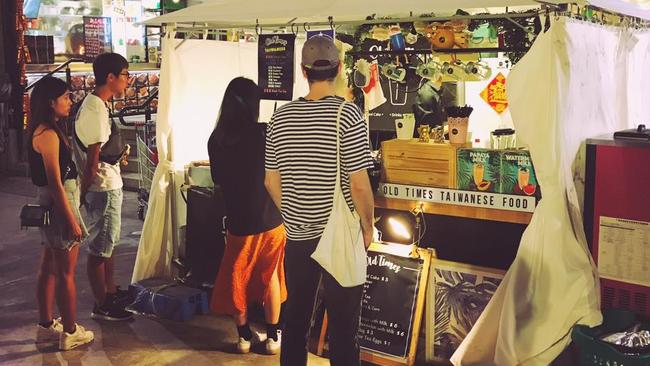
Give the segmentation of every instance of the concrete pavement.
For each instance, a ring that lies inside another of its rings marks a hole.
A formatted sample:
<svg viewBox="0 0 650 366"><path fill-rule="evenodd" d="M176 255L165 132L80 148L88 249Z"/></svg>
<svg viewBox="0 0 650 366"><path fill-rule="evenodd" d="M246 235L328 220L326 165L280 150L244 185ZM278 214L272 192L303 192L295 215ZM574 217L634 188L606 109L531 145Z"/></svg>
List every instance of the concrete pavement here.
<svg viewBox="0 0 650 366"><path fill-rule="evenodd" d="M191 321L183 323L138 316L135 321L118 323L93 321L90 317L93 301L85 271L87 254L82 247L77 268L78 304L78 322L95 333L94 343L68 352L60 352L53 346L39 348L34 343L36 333L37 307L35 296L37 268L42 250L39 233L34 228L23 232L19 228L18 214L23 204L33 202L36 191L27 177L0 177L0 365L91 365L95 366L168 365L222 365L226 366L249 365L263 366L279 364L279 357L256 354L240 355L229 353L232 343L236 338L236 329L229 318L207 315L194 317ZM115 254L117 282L125 288L129 284L137 250L142 222L137 219L137 202L135 192L125 192L121 244ZM310 354L309 365L328 365L327 360Z"/></svg>

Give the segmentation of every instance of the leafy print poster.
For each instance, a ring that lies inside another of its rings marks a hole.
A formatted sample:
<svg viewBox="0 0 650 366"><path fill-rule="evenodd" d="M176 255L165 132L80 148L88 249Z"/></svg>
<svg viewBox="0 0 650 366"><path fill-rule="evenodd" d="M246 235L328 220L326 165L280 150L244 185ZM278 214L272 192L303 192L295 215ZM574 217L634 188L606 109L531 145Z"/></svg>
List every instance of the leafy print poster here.
<svg viewBox="0 0 650 366"><path fill-rule="evenodd" d="M432 348L432 355L437 358L449 359L469 332L490 300L505 275L503 271L444 261L435 261L432 274L433 308L429 307L428 317L433 320L433 345L429 344Z"/></svg>

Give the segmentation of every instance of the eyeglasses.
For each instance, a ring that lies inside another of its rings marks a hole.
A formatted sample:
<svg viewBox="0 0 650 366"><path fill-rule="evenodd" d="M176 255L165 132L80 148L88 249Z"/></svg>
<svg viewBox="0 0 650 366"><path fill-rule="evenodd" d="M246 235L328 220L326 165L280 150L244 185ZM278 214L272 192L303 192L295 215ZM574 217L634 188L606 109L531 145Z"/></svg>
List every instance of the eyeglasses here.
<svg viewBox="0 0 650 366"><path fill-rule="evenodd" d="M128 79L130 77L130 73L127 71L128 72L123 72L118 75L122 75L124 76Z"/></svg>

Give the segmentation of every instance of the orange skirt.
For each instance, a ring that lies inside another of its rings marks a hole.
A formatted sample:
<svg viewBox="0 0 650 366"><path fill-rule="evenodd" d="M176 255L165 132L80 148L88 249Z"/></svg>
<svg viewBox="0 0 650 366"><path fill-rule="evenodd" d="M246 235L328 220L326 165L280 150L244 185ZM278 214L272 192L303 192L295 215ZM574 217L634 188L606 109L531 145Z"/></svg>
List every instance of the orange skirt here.
<svg viewBox="0 0 650 366"><path fill-rule="evenodd" d="M286 233L283 225L259 234L246 236L235 236L228 233L224 254L215 283L211 301L211 309L215 314L224 315L246 314L247 305L252 302L263 303L267 297L268 285L276 268L279 279L281 302L285 301L287 297L284 269L284 251L286 240Z"/></svg>

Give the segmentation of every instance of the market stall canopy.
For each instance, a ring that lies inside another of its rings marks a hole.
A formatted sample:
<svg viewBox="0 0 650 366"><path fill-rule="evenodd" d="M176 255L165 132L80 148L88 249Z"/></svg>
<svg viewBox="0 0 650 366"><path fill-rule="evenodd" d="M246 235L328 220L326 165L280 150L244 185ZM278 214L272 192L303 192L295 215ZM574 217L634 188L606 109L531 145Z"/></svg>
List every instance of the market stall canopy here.
<svg viewBox="0 0 650 366"><path fill-rule="evenodd" d="M591 0L588 2L592 5L614 12L644 19L650 20L650 0Z"/></svg>
<svg viewBox="0 0 650 366"><path fill-rule="evenodd" d="M240 0L207 0L203 3L148 20L143 24L150 25L159 25L177 23L206 23L211 26L227 28L248 27L255 25L258 20L261 26L294 23L298 24L327 21L328 17L332 16L335 23L350 21L360 21L371 15L375 14L379 17L387 16L396 17L422 14L452 12L460 8L479 8L513 6L540 5L535 0L461 0L452 2L440 0L427 1L417 0L386 1L364 0L297 1L293 0L252 0L244 2Z"/></svg>

